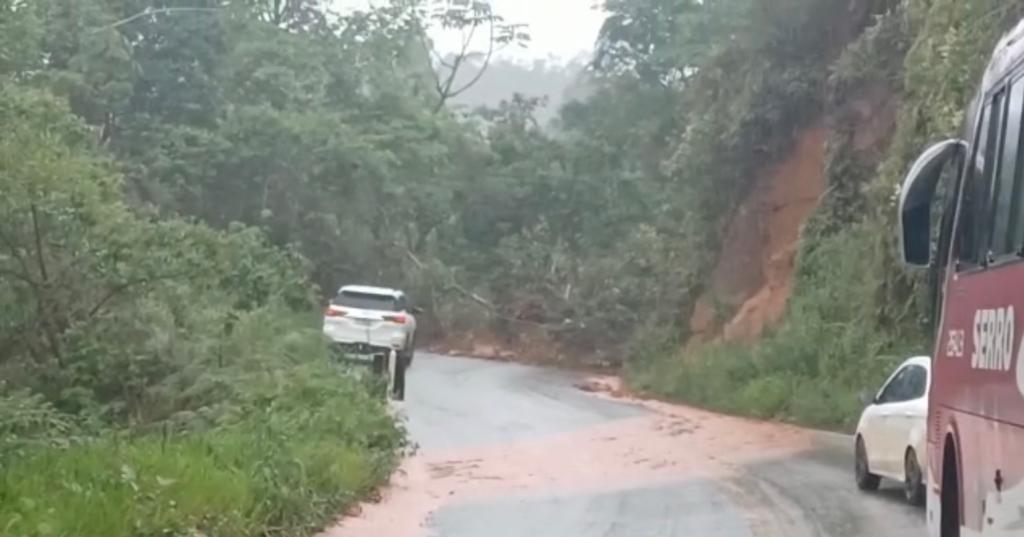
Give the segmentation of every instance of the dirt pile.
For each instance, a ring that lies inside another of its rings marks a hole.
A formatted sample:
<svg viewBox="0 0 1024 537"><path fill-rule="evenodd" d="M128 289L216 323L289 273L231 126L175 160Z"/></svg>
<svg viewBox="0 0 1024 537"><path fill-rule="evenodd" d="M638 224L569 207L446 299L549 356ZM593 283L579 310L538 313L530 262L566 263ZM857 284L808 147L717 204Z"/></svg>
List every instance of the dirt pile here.
<svg viewBox="0 0 1024 537"><path fill-rule="evenodd" d="M617 349L613 347L605 349L583 349L559 340L544 326L532 323L519 323L514 326L514 330L501 331L489 328L454 333L434 338L424 349L434 353L537 365L575 370L594 371L613 371L619 368Z"/></svg>

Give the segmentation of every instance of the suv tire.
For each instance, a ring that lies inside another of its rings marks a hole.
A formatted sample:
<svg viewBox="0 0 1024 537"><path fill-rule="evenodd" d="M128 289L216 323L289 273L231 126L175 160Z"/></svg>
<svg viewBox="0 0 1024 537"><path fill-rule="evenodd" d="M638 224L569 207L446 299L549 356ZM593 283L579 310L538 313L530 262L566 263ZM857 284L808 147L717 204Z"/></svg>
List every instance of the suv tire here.
<svg viewBox="0 0 1024 537"><path fill-rule="evenodd" d="M393 385L392 398L397 401L404 401L405 397L406 377L406 371L408 367L407 357L404 355L396 352L395 361L395 367Z"/></svg>

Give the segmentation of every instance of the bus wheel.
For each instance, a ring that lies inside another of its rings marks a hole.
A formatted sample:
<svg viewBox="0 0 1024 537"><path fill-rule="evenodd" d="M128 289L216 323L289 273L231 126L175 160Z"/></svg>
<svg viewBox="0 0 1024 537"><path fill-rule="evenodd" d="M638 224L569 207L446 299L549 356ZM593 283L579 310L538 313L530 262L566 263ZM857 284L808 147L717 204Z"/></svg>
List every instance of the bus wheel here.
<svg viewBox="0 0 1024 537"><path fill-rule="evenodd" d="M880 482L880 477L870 472L865 446L862 438L858 436L855 449L855 477L858 488L865 491L873 491L878 489Z"/></svg>
<svg viewBox="0 0 1024 537"><path fill-rule="evenodd" d="M918 462L914 449L908 449L905 456L904 481L904 491L907 502L915 506L922 506L925 502L925 487L923 481L923 473Z"/></svg>
<svg viewBox="0 0 1024 537"><path fill-rule="evenodd" d="M941 496L941 514L940 537L960 537L961 524L960 519L960 489L958 471L957 454L952 438L947 437L943 453L942 483Z"/></svg>

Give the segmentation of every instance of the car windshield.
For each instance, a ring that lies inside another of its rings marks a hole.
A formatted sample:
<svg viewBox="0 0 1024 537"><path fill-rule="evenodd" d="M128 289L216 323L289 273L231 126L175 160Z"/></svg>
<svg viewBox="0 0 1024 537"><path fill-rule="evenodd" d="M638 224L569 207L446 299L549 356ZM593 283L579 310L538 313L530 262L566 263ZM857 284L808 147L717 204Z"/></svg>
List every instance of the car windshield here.
<svg viewBox="0 0 1024 537"><path fill-rule="evenodd" d="M398 302L393 296L367 293L361 293L345 291L338 294L332 301L333 305L360 309L384 311L399 311Z"/></svg>

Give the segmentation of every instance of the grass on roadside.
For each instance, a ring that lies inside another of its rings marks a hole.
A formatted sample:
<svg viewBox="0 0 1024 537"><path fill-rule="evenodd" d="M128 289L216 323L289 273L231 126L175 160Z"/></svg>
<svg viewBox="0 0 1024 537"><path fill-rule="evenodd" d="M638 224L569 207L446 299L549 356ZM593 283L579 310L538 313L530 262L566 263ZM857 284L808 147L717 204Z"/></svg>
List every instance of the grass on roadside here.
<svg viewBox="0 0 1024 537"><path fill-rule="evenodd" d="M802 273L784 321L754 345L723 342L710 343L680 352L678 343L667 337L638 346L627 377L640 389L688 403L730 413L788 421L820 428L852 430L862 407L857 396L862 391L876 389L896 364L911 354L927 353L919 334L901 335L899 329L877 325L874 297L880 284L873 276L874 230L865 228L848 231L822 242L802 260Z"/></svg>
<svg viewBox="0 0 1024 537"><path fill-rule="evenodd" d="M128 428L91 425L88 433L64 427L66 420L39 398L0 394L0 535L27 537L130 537L171 536L238 537L267 536L296 537L314 534L385 481L394 469L405 435L387 411L386 404L364 380L330 363L316 331L304 331L308 320L262 312L242 319L227 346L232 352L224 370L211 369L204 377L203 408L179 412L163 423Z"/></svg>
<svg viewBox="0 0 1024 537"><path fill-rule="evenodd" d="M282 436L276 438L247 426L231 431L189 436L164 441L155 437L129 441L106 439L67 449L50 447L19 461L7 471L0 486L0 517L5 535L34 536L69 536L188 535L233 536L272 535L306 535L318 529L381 481L389 471L389 461L368 449L322 438L289 440Z"/></svg>

